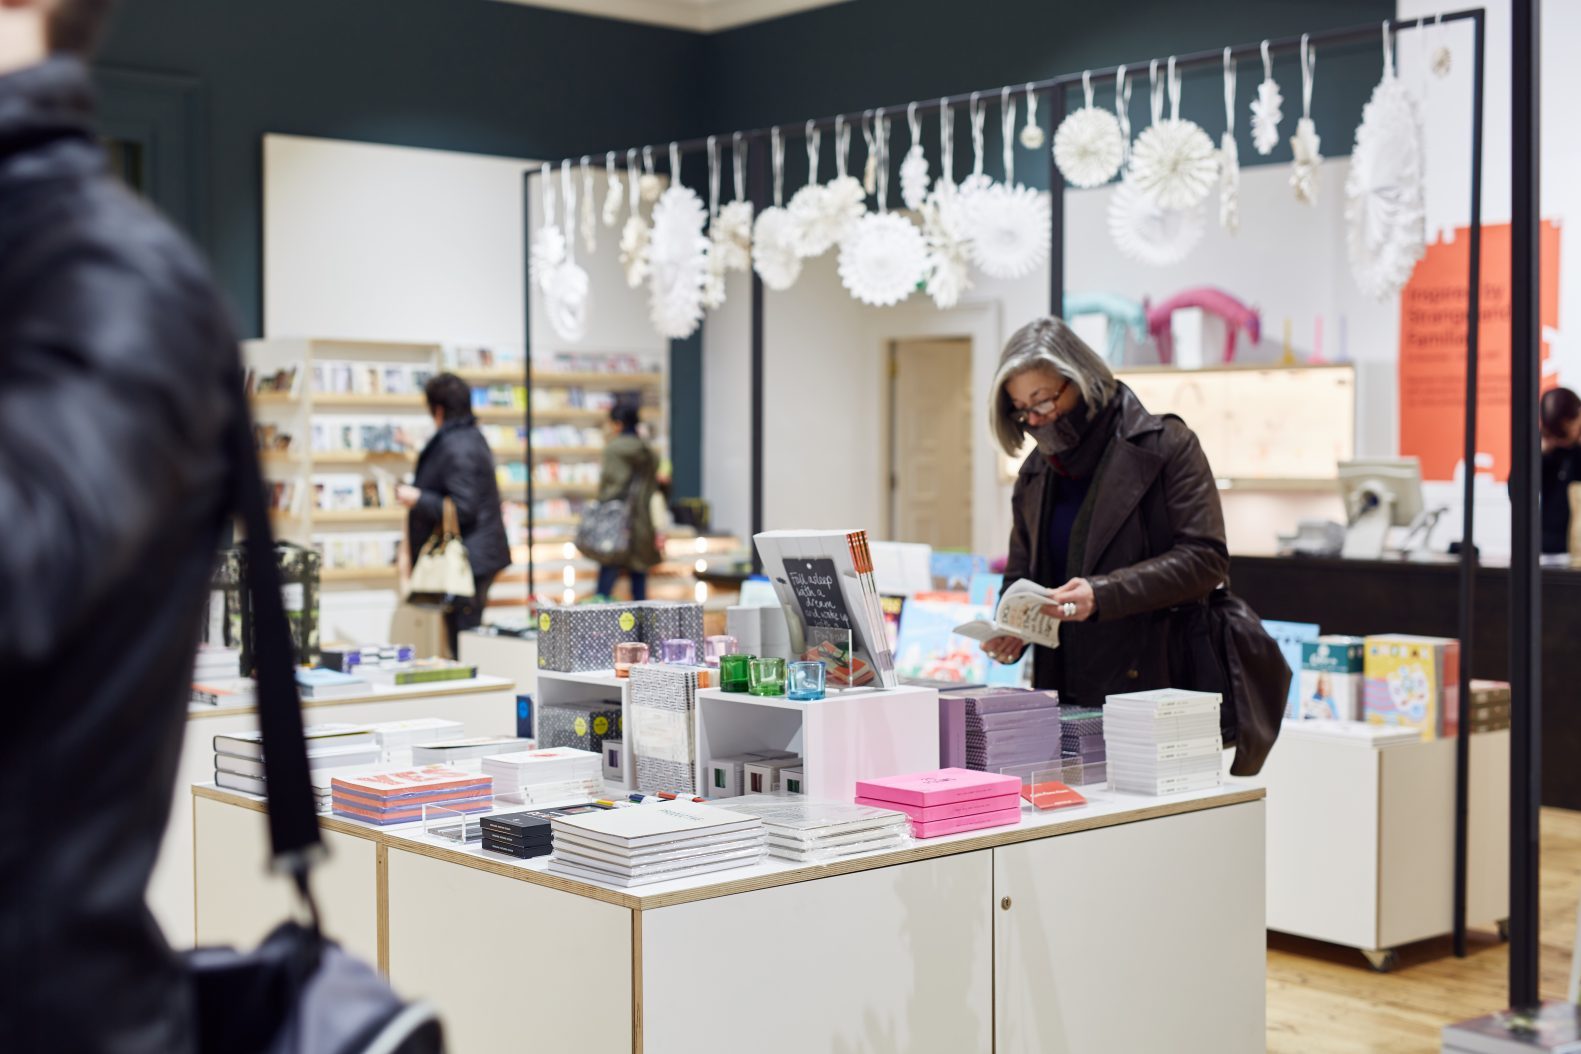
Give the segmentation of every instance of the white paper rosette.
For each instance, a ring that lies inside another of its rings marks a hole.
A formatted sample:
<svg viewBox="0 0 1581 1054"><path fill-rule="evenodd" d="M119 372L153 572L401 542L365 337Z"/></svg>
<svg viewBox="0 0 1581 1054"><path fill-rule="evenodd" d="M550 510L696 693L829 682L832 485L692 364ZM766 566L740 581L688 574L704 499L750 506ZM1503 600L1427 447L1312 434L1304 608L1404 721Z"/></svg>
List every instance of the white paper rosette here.
<svg viewBox="0 0 1581 1054"><path fill-rule="evenodd" d="M628 218L622 232L620 244L620 258L628 286L633 289L639 288L646 280L649 272L648 255L650 240L650 227L646 220L635 214Z"/></svg>
<svg viewBox="0 0 1581 1054"><path fill-rule="evenodd" d="M1087 106L1070 113L1055 131L1053 149L1054 160L1066 182L1078 188L1090 188L1108 182L1119 172L1124 156L1124 140L1117 117L1106 110Z"/></svg>
<svg viewBox="0 0 1581 1054"><path fill-rule="evenodd" d="M1265 156L1271 153L1279 142L1279 125L1282 119L1282 94L1277 83L1272 78L1265 78L1259 85L1257 96L1251 104L1253 144L1258 153Z"/></svg>
<svg viewBox="0 0 1581 1054"><path fill-rule="evenodd" d="M1303 116L1298 123L1297 131L1290 139L1293 156L1290 182L1299 203L1311 205L1316 203L1319 183L1318 179L1320 166L1323 159L1321 153L1321 140L1315 129L1315 123L1309 118Z"/></svg>
<svg viewBox="0 0 1581 1054"><path fill-rule="evenodd" d="M749 201L737 200L723 206L714 220L710 230L711 249L710 254L721 274L728 271L747 271L751 265L753 206Z"/></svg>
<svg viewBox="0 0 1581 1054"><path fill-rule="evenodd" d="M1240 168L1238 158L1238 147L1234 134L1226 131L1221 138L1220 159L1219 218L1221 226L1232 233L1238 232L1239 212L1238 208Z"/></svg>
<svg viewBox="0 0 1581 1054"><path fill-rule="evenodd" d="M543 288L550 326L561 339L574 342L582 340L585 335L589 301L589 279L586 271L574 262L566 261L552 271Z"/></svg>
<svg viewBox="0 0 1581 1054"><path fill-rule="evenodd" d="M865 214L841 244L838 267L842 283L857 300L876 306L890 306L907 298L925 278L928 260L927 246L921 231L912 223L896 213Z"/></svg>
<svg viewBox="0 0 1581 1054"><path fill-rule="evenodd" d="M984 273L997 278L1017 278L1029 273L1049 258L1051 205L1044 195L1028 187L994 184L986 188L963 194L961 203L971 259Z"/></svg>
<svg viewBox="0 0 1581 1054"><path fill-rule="evenodd" d="M794 225L797 251L804 258L817 257L839 244L865 212L866 193L859 181L851 176L837 178L826 185L806 185L794 195L787 210Z"/></svg>
<svg viewBox="0 0 1581 1054"><path fill-rule="evenodd" d="M1426 248L1424 165L1421 124L1415 100L1398 78L1390 74L1376 86L1358 127L1346 183L1346 212L1348 255L1358 287L1380 301L1394 295L1403 287Z"/></svg>
<svg viewBox="0 0 1581 1054"><path fill-rule="evenodd" d="M754 224L753 239L753 267L767 288L778 291L788 290L799 277L803 262L797 251L795 225L786 208L770 207L759 214Z"/></svg>
<svg viewBox="0 0 1581 1054"><path fill-rule="evenodd" d="M918 210L922 208L927 196L930 182L929 164L921 144L913 144L902 161L899 174L902 200L908 209Z"/></svg>
<svg viewBox="0 0 1581 1054"><path fill-rule="evenodd" d="M1116 189L1109 206L1108 218L1111 235L1117 247L1126 257L1154 266L1164 266L1178 262L1186 257L1204 234L1205 223L1200 206L1186 209L1164 209L1126 178Z"/></svg>
<svg viewBox="0 0 1581 1054"><path fill-rule="evenodd" d="M539 227L533 239L530 256L531 273L540 290L547 291L550 280L555 272L567 259L567 244L564 236L556 225L547 224Z"/></svg>
<svg viewBox="0 0 1581 1054"><path fill-rule="evenodd" d="M702 233L708 214L700 198L689 188L676 184L666 190L654 206L648 256L650 318L660 335L670 339L683 339L695 332L702 319L704 289L708 276L708 238Z"/></svg>
<svg viewBox="0 0 1581 1054"><path fill-rule="evenodd" d="M1218 156L1209 137L1196 123L1181 119L1165 119L1152 124L1139 135L1132 148L1128 178L1137 189L1153 198L1162 209L1187 208L1201 203L1213 188L1218 172Z"/></svg>

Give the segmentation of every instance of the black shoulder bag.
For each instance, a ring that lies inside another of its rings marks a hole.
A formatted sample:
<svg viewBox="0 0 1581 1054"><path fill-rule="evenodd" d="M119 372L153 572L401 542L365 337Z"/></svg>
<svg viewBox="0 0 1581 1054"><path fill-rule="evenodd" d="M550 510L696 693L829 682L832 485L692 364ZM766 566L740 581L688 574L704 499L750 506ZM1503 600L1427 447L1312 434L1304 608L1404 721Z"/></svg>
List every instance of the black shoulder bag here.
<svg viewBox="0 0 1581 1054"><path fill-rule="evenodd" d="M1237 747L1230 775L1256 776L1279 734L1292 674L1278 646L1249 605L1230 592L1227 583L1217 587L1204 599L1176 606L1165 613L1169 635L1168 652L1171 680L1177 688L1221 694L1223 701L1220 721L1225 744ZM1144 515L1151 555L1160 555L1173 547L1173 530L1160 486L1155 482L1144 498Z"/></svg>
<svg viewBox="0 0 1581 1054"><path fill-rule="evenodd" d="M294 653L282 598L262 480L254 448L239 376L232 386L237 398L227 439L233 473L233 507L246 530L247 582L255 615L256 679L273 867L293 880L309 921L282 923L257 949L199 948L185 954L185 964L194 989L199 1052L214 1054L439 1054L444 1050L441 1026L429 1005L404 1003L377 972L323 936L310 884L310 871L323 852L312 793L294 667Z"/></svg>

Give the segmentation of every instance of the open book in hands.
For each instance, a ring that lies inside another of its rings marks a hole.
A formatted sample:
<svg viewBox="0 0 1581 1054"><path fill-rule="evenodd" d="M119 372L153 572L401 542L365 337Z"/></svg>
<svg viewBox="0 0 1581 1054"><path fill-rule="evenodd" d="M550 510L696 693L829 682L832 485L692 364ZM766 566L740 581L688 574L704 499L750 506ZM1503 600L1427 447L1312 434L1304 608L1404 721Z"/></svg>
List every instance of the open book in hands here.
<svg viewBox="0 0 1581 1054"><path fill-rule="evenodd" d="M1049 648L1058 647L1059 620L1044 613L1044 607L1052 603L1046 589L1027 579L1021 579L1012 584L1003 594L998 602L993 621L975 620L956 627L954 633L983 643L1001 636L1009 636Z"/></svg>

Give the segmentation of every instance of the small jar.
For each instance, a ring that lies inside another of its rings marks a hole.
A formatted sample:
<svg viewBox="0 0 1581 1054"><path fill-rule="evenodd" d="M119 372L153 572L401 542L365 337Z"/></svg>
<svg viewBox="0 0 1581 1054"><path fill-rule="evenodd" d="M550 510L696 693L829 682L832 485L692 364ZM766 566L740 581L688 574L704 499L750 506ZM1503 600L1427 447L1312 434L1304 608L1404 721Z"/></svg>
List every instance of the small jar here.
<svg viewBox="0 0 1581 1054"><path fill-rule="evenodd" d="M825 664L820 661L799 661L789 664L786 687L786 694L789 699L797 701L813 701L825 698L825 683L826 671Z"/></svg>
<svg viewBox="0 0 1581 1054"><path fill-rule="evenodd" d="M704 664L711 667L719 667L721 659L725 656L735 654L738 649L738 642L733 636L725 635L706 636L704 643Z"/></svg>
<svg viewBox="0 0 1581 1054"><path fill-rule="evenodd" d="M696 664L696 646L694 640L683 638L663 640L659 645L659 661L663 663L692 666Z"/></svg>
<svg viewBox="0 0 1581 1054"><path fill-rule="evenodd" d="M755 696L776 697L785 695L786 662L783 658L773 657L753 658L750 663L750 693Z"/></svg>
<svg viewBox="0 0 1581 1054"><path fill-rule="evenodd" d="M646 664L649 660L649 648L647 644L639 642L619 642L614 647L613 662L616 678L628 678L632 666Z"/></svg>
<svg viewBox="0 0 1581 1054"><path fill-rule="evenodd" d="M751 656L740 654L731 654L722 657L720 661L720 689L727 692L748 692L750 688L750 667L753 660Z"/></svg>

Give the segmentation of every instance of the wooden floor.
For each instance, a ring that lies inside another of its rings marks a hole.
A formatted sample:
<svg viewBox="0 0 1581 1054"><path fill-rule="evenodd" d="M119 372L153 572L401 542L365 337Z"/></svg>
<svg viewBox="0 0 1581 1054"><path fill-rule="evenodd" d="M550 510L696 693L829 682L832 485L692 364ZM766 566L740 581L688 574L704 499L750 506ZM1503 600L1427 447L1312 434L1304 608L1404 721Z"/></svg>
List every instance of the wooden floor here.
<svg viewBox="0 0 1581 1054"><path fill-rule="evenodd" d="M1401 964L1390 974L1374 973L1357 951L1270 932L1268 958L1268 1051L1272 1054L1385 1054L1425 1054L1440 1051L1440 1029L1447 1024L1506 1006L1508 959L1506 947L1493 933L1472 933L1468 958L1454 958L1448 937L1400 949ZM1568 982L1578 899L1581 894L1581 812L1545 809L1542 816L1541 964L1543 996L1563 998Z"/></svg>

